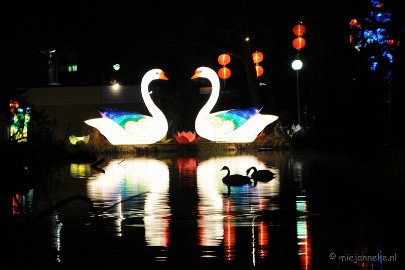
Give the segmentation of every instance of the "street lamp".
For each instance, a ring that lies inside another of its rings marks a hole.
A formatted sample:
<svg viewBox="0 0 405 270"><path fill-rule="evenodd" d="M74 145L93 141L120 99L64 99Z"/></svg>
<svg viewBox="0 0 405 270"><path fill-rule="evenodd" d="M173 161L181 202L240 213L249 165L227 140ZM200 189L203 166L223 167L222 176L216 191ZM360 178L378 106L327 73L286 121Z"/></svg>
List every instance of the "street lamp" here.
<svg viewBox="0 0 405 270"><path fill-rule="evenodd" d="M296 69L297 78L296 76L297 84L297 102L298 120L298 124L301 125L301 121L300 106L300 102L299 85L299 70L302 68L303 64L301 60L297 59L292 62L292 67L295 71Z"/></svg>

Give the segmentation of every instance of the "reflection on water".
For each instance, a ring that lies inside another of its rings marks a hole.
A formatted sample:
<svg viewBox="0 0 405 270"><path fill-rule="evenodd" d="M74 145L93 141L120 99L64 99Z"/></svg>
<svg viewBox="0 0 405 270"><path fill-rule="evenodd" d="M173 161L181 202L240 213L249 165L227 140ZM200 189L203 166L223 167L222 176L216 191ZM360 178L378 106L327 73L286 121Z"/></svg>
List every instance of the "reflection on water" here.
<svg viewBox="0 0 405 270"><path fill-rule="evenodd" d="M308 219L306 215L308 212L306 196L306 191L304 188L304 172L303 168L304 166L301 160L297 159L290 159L290 163L292 168L292 175L296 184L298 187L298 193L296 197L297 225L296 223L297 235L298 253L301 269L306 270L311 269L311 255L311 242L309 228Z"/></svg>
<svg viewBox="0 0 405 270"><path fill-rule="evenodd" d="M97 176L87 184L87 192L89 197L95 202L95 206L101 208L108 208L116 205L116 207L111 208L104 214L117 220L116 228L118 235L121 235L121 223L124 219L128 219L136 217L142 217L145 225L145 236L147 244L151 246L167 246L169 240L167 233L167 229L171 213L168 204L169 178L169 170L168 165L161 161L154 159L142 157L138 158L112 159L105 168L104 166L105 173ZM146 194L143 205L137 200L127 200L139 194ZM125 200L125 204L118 203Z"/></svg>
<svg viewBox="0 0 405 270"><path fill-rule="evenodd" d="M309 181L317 176L312 169L314 162L286 153L269 152L261 153L254 152L247 154L204 157L200 156L180 157L168 154L163 157L134 157L112 158L100 165L105 173L92 170L89 164L67 164L65 173L57 183L53 183L45 189L36 188L24 195L18 194L12 197L12 215L18 217L25 213L38 216L51 206L70 196L83 194L91 199L99 215L98 220L84 202L72 202L49 213L44 224L49 227L48 244L53 262L65 263L74 257L69 247L77 245L71 239L72 232L86 230L85 235L93 235L93 249L102 257L97 243L107 234L111 236L104 246L112 248L118 244L110 242L118 238L129 246L121 247L122 251L132 254L130 250L144 243L144 250L149 256L136 253L126 258L127 262L134 259L138 262L150 260L160 263L178 261L221 262L236 263L245 267L267 268L284 266L288 269L314 269L314 236L322 237L329 230L342 225L330 224L320 230L319 225L310 218L318 216L316 212L311 212L311 202L316 204L319 194L311 196ZM226 173L220 169L228 165L232 174L246 174L246 169L254 166L258 169L270 169L276 177L268 182L260 182L256 185L232 186L230 195L222 179ZM357 241L352 251L366 253L370 246L362 246L363 241ZM136 234L137 241L126 240ZM332 262L325 255L328 267ZM328 250L324 252L336 252L336 250Z"/></svg>
<svg viewBox="0 0 405 270"><path fill-rule="evenodd" d="M70 176L74 178L83 178L90 177L92 172L91 171L91 167L89 163L71 163L70 166Z"/></svg>
<svg viewBox="0 0 405 270"><path fill-rule="evenodd" d="M238 156L214 157L200 163L197 169L197 178L198 192L200 200L199 207L200 214L199 223L202 232L200 236L202 245L211 246L218 246L223 244L224 248L224 260L236 260L236 236L235 227L240 226L252 226L252 247L253 263L258 253L261 258L265 257L267 247L267 234L263 233L263 224L258 225L255 221L255 213L264 208L268 204L271 196L277 196L279 189L279 179L277 178L268 183L254 187L247 185L236 187L232 187L231 196L227 197L223 196L227 193L227 186L222 183L222 179L225 175L221 168L225 165L232 169L231 174L240 174L245 175L248 164L261 169L266 167L257 157L249 155L242 155ZM255 228L257 225L259 229L258 244L255 243ZM273 168L273 172L278 175L277 169ZM257 246L260 250L255 250Z"/></svg>
<svg viewBox="0 0 405 270"><path fill-rule="evenodd" d="M262 219L256 219L260 210L264 209L271 204L270 200L278 197L280 190L280 181L278 168L266 165L264 161L253 155L238 155L234 156L213 157L203 160L195 158L179 158L174 162L145 157L118 159L112 159L102 168L106 173L98 174L87 183L87 194L93 201L97 209L109 209L102 211L102 216L113 218L116 222L114 229L118 237L122 235L122 222L127 219L143 218L146 246L170 247L174 232L170 225L181 222L191 222L183 217L196 219L197 225L196 231L197 243L202 247L218 247L214 250L202 249L201 258L211 258L221 256L226 260L237 260L237 236L236 227L251 227L251 244L252 264L258 259L265 259L268 254L268 226ZM246 169L251 166L261 169L270 169L277 177L268 183L260 183L254 187L249 185L238 187L233 187L229 197L225 196L227 192L227 186L223 184L222 179L225 175L221 169L225 164L232 170L231 174L246 174ZM86 166L71 166L70 172L72 177L82 177ZM198 200L195 207L196 215L184 211L193 212L191 196L197 196ZM173 168L176 178L170 179L169 165ZM170 185L179 187L181 191L186 193L170 190ZM144 194L141 199L127 200L138 194ZM169 192L176 194L179 198L173 198ZM171 207L176 207L176 214L172 213ZM159 253L159 260L167 260ZM181 205L188 201L189 205ZM122 200L126 203L119 204ZM224 251L220 251L222 245Z"/></svg>
<svg viewBox="0 0 405 270"><path fill-rule="evenodd" d="M299 248L298 251L299 260L300 260L301 269L311 269L311 242L310 235L307 218L305 214L307 213L307 209L306 196L304 195L298 195L296 201L296 208L298 216L297 217L297 243Z"/></svg>

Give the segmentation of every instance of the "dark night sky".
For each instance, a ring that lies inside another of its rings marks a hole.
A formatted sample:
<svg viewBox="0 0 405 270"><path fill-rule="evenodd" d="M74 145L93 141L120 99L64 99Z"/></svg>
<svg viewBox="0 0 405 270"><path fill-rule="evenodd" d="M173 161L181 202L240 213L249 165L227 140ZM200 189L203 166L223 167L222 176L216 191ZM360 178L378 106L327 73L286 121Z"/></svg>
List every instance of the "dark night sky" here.
<svg viewBox="0 0 405 270"><path fill-rule="evenodd" d="M234 50L235 44L241 42L231 35L252 35L253 46L263 51L269 61L275 47L285 41L284 45L289 52L295 54L290 44L292 26L306 11L291 12L291 3L301 3L293 5L300 6L308 1L293 1L277 9L266 10L247 1L237 6L231 0L232 6L222 1L213 1L216 5L209 5L209 1L203 1L200 6L178 4L179 1L146 1L137 7L118 1L109 1L98 3L94 1L83 1L79 5L72 2L65 6L25 7L23 12L13 24L13 28L9 34L17 41L22 38L27 50L41 47L56 48L58 53L62 54L70 47L80 50L80 59L101 70L107 72L113 62L120 61L123 66L122 71L134 76L127 76L128 84L139 80L143 72L153 66L160 66L170 68L175 72L182 72L180 65L189 65L194 68L201 64L217 65L215 58L219 51L212 49ZM280 29L280 33L274 32ZM280 18L280 14L285 14Z"/></svg>
<svg viewBox="0 0 405 270"><path fill-rule="evenodd" d="M217 68L216 58L221 50L238 52L240 40L246 35L251 36L252 50L258 49L264 53L265 58L262 64L265 69L265 77L275 71L274 76L278 76L286 69L290 69L290 59L294 58L296 51L290 44L293 38L292 27L297 21L302 19L307 28L307 46L301 53L313 58L312 52L319 50L318 37L328 31L334 35L336 44L342 43L346 37L340 24L347 21L353 13L364 12L355 6L369 2L365 0L357 1L341 1L326 4L318 0L286 0L265 8L260 1L213 1L191 2L184 4L179 1L148 1L131 4L125 1L70 1L66 4L40 4L31 2L11 8L11 13L2 19L4 27L12 26L3 32L6 38L6 55L13 59L17 69L30 66L29 55L43 49L56 49L59 56L68 54L71 48L79 51L79 63L90 66L95 71L110 72L113 63L120 62L128 84L139 82L142 75L149 67L159 66L181 77L190 74L198 65L208 65ZM235 82L241 65L236 59L229 65L235 73ZM330 43L331 50L336 45Z"/></svg>
<svg viewBox="0 0 405 270"><path fill-rule="evenodd" d="M366 15L370 4L368 0L340 1L335 2L315 0L290 0L273 3L269 6L263 6L264 1L249 1L207 1L183 3L179 1L149 1L133 3L126 1L70 1L65 4L40 4L33 2L18 4L6 11L2 21L5 49L3 51L10 62L9 68L15 67L18 71L30 67L30 54L34 55L43 49L56 49L59 56L67 55L72 48L79 51L79 62L90 66L95 71L110 72L113 63L120 62L128 84L139 82L143 73L151 67L159 66L181 77L192 72L198 65L208 65L217 68L216 56L220 54L220 50L238 52L240 39L246 35L251 37L252 50L258 49L264 53L265 58L262 64L265 69L265 76L278 76L290 67L290 63L297 51L290 45L293 38L292 28L298 20L302 20L307 29L305 36L308 45L302 50L302 57L309 58L308 63L316 58L322 42L328 42L327 49L340 50L339 46L344 46L348 36L344 29L350 17ZM241 64L236 60L229 64L235 72L239 71ZM384 1L392 7L398 1Z"/></svg>
<svg viewBox="0 0 405 270"><path fill-rule="evenodd" d="M350 79L350 73L356 59L348 47L348 21L354 17L363 18L370 13L370 0L324 1L320 0L246 1L161 1L140 2L118 1L71 1L61 4L40 4L45 2L12 3L1 18L2 40L1 82L2 94L13 91L17 88L35 87L47 76L39 71L44 68L44 56L40 50L55 49L59 58L76 57L80 69L103 74L108 78L113 73L112 65L118 61L121 65L120 78L124 84L139 84L144 72L151 68L158 67L163 69L169 77L174 89L180 91L189 87L191 75L197 66L207 65L215 69L220 67L216 59L223 51L241 55L241 40L248 34L251 38L251 51L258 50L264 54L263 66L265 74L259 79L267 84L264 98L273 100L274 107L279 115L296 103L290 101L295 97L295 74L291 69L291 62L298 53L291 45L294 36L291 28L301 19L307 29L305 36L307 43L300 53L300 57L304 62L304 68L300 73L304 101L321 112L341 110L347 100L353 99L353 89L345 85ZM393 14L393 34L403 42L405 9L400 8L400 0L382 1ZM243 66L236 56L228 66L232 71L232 76L227 81L227 88L246 88ZM398 74L404 71L402 46L396 53L396 66ZM396 89L405 84L402 78L396 77ZM402 102L403 93L395 97Z"/></svg>

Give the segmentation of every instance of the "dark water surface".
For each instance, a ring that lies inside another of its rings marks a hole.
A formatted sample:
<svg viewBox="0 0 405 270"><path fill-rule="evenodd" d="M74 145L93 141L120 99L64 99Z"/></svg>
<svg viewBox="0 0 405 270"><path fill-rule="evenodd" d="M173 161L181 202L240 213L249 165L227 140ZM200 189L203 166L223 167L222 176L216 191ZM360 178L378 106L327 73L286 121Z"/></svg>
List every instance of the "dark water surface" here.
<svg viewBox="0 0 405 270"><path fill-rule="evenodd" d="M60 269L68 267L83 267L87 269L146 269L150 267L161 269L286 269L400 269L403 254L399 251L401 232L398 191L390 189L388 179L374 175L374 169L337 155L317 152L298 152L254 151L245 153L229 153L222 156L212 156L202 153L187 155L160 153L141 156L106 157L106 162L99 166L103 171L93 170L89 164L60 164L46 180L42 181L26 195L17 194L14 200L11 196L2 198L2 236L4 261L10 270L33 267L37 269ZM258 182L256 186L248 185L231 187L230 195L222 179L227 173L220 170L226 164L232 173L245 175L248 167L255 166L259 169L270 169L276 177L269 182Z"/></svg>

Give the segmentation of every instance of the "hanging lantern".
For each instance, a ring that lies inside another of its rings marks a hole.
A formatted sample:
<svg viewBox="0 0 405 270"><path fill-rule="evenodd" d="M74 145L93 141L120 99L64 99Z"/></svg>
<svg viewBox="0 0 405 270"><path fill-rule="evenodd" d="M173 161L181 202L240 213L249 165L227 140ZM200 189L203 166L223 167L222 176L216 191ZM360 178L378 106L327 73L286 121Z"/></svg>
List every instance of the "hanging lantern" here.
<svg viewBox="0 0 405 270"><path fill-rule="evenodd" d="M305 26L301 24L298 24L294 26L293 29L293 33L297 36L299 37L305 34L306 30Z"/></svg>
<svg viewBox="0 0 405 270"><path fill-rule="evenodd" d="M258 77L262 75L264 71L262 67L260 65L256 65L255 68L257 76Z"/></svg>
<svg viewBox="0 0 405 270"><path fill-rule="evenodd" d="M218 63L223 66L224 66L230 63L231 58L229 54L221 54L218 58Z"/></svg>
<svg viewBox="0 0 405 270"><path fill-rule="evenodd" d="M13 115L14 115L17 109L18 107L19 109L19 103L16 101L10 100L10 104L9 105L10 109L10 113Z"/></svg>
<svg viewBox="0 0 405 270"><path fill-rule="evenodd" d="M259 51L255 51L252 55L253 59L253 61L256 65L257 64L263 60L263 54L260 52Z"/></svg>
<svg viewBox="0 0 405 270"><path fill-rule="evenodd" d="M10 100L10 105L9 103L10 108L17 109L19 107L19 103L16 101Z"/></svg>
<svg viewBox="0 0 405 270"><path fill-rule="evenodd" d="M400 41L399 41L392 39L390 40L389 41L388 39L387 44L391 50L395 49L395 47L399 47L400 45Z"/></svg>
<svg viewBox="0 0 405 270"><path fill-rule="evenodd" d="M301 37L298 37L294 39L292 43L293 47L298 50L302 49L305 45L305 39Z"/></svg>
<svg viewBox="0 0 405 270"><path fill-rule="evenodd" d="M229 78L231 76L231 72L229 68L225 67L222 67L222 68L218 70L218 75L221 79L225 79L224 80Z"/></svg>
<svg viewBox="0 0 405 270"><path fill-rule="evenodd" d="M362 25L360 24L361 23L356 20L358 19L351 19L349 23L350 29L357 30L361 29L362 27Z"/></svg>

